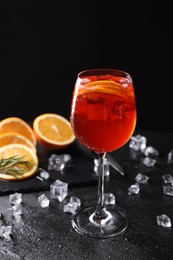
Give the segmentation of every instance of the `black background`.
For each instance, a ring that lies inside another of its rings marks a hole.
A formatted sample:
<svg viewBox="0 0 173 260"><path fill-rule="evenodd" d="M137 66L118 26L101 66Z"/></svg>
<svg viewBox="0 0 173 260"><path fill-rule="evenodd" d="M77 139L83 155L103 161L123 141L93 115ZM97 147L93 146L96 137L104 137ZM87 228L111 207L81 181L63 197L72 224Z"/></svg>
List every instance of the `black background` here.
<svg viewBox="0 0 173 260"><path fill-rule="evenodd" d="M28 121L32 121L38 115L47 112L57 113L69 118L71 97L77 73L84 69L95 68L115 68L125 70L132 75L135 87L138 112L137 129L160 131L173 131L172 98L173 74L172 69L172 18L171 9L166 0L163 4L156 1L140 0L124 1L39 1L19 0L15 1L3 0L0 4L0 120L10 116L18 116Z"/></svg>

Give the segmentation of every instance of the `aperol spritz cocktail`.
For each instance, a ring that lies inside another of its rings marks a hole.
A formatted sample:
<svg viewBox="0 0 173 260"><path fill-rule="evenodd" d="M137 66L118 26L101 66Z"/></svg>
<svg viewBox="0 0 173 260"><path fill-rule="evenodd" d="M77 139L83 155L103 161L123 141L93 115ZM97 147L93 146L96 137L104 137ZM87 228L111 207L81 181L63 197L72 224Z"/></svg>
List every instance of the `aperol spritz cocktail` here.
<svg viewBox="0 0 173 260"><path fill-rule="evenodd" d="M127 72L111 69L94 69L83 71L78 74L73 94L70 121L75 135L81 144L93 151L97 154L100 160L100 169L98 193L98 203L96 207L85 208L74 217L73 221L73 225L78 232L90 236L99 238L111 237L122 232L127 226L128 222L125 213L115 207L110 209L104 205L104 168L103 166L106 153L116 150L126 144L131 137L135 129L137 116L136 109L136 103L133 82L131 77Z"/></svg>
<svg viewBox="0 0 173 260"><path fill-rule="evenodd" d="M94 77L88 75L86 84L86 77L84 82L78 80L75 87L79 88L75 103L75 108L74 106L71 120L73 129L78 140L85 146L98 153L110 152L119 148L127 142L132 135L136 124L136 107L132 81L120 75L119 76L105 75L106 76L100 75Z"/></svg>

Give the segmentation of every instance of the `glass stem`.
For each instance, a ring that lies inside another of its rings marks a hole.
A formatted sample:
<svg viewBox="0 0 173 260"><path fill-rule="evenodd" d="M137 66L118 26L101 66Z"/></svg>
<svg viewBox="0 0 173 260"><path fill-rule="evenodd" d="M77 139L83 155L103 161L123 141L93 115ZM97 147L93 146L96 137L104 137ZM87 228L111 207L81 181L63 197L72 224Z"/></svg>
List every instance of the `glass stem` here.
<svg viewBox="0 0 173 260"><path fill-rule="evenodd" d="M102 153L104 154L98 154L99 159L98 184L98 198L97 205L95 210L91 215L89 218L92 223L97 226L103 227L109 220L110 218L110 214L106 209L104 201L104 160L106 156L106 153Z"/></svg>
<svg viewBox="0 0 173 260"><path fill-rule="evenodd" d="M97 207L99 208L103 208L104 204L104 161L106 154L105 152L104 154L100 154L98 155L99 157L99 166L98 181L98 200Z"/></svg>
<svg viewBox="0 0 173 260"><path fill-rule="evenodd" d="M98 154L99 158L99 165L98 182L98 200L96 209L95 214L95 218L98 219L97 221L104 219L107 217L107 213L104 204L104 161L106 154L107 153L102 153L104 154Z"/></svg>

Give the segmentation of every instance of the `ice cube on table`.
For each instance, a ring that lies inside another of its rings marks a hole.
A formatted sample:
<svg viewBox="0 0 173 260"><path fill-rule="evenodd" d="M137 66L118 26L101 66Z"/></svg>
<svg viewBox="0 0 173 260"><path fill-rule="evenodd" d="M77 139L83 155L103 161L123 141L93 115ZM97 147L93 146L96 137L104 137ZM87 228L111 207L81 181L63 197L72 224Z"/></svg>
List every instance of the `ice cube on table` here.
<svg viewBox="0 0 173 260"><path fill-rule="evenodd" d="M168 184L173 184L173 176L170 174L164 174L162 177L165 183Z"/></svg>
<svg viewBox="0 0 173 260"><path fill-rule="evenodd" d="M152 167L156 164L156 160L154 159L149 157L145 157L142 161L143 164L148 167Z"/></svg>
<svg viewBox="0 0 173 260"><path fill-rule="evenodd" d="M64 182L60 180L56 180L53 184L50 185L50 194L51 198L60 201L58 202L62 202L68 194L68 183Z"/></svg>
<svg viewBox="0 0 173 260"><path fill-rule="evenodd" d="M78 209L79 209L81 205L81 201L78 197L74 196L71 196L69 202L70 203L65 204L63 210L63 211L68 213L75 214Z"/></svg>
<svg viewBox="0 0 173 260"><path fill-rule="evenodd" d="M65 162L67 163L71 161L72 160L72 156L69 154L63 154Z"/></svg>
<svg viewBox="0 0 173 260"><path fill-rule="evenodd" d="M158 215L157 218L157 224L163 227L171 227L172 226L170 217L169 217L165 214L161 214L163 215Z"/></svg>
<svg viewBox="0 0 173 260"><path fill-rule="evenodd" d="M17 205L21 203L22 201L22 193L15 192L15 193L9 195L9 200L10 204L15 205Z"/></svg>
<svg viewBox="0 0 173 260"><path fill-rule="evenodd" d="M68 213L75 214L77 210L78 206L76 202L72 203L68 202L70 203L65 204L63 210L63 211Z"/></svg>
<svg viewBox="0 0 173 260"><path fill-rule="evenodd" d="M159 151L155 148L151 146L147 146L149 147L146 147L144 151L143 151L146 157L147 156L151 156L155 157L159 156Z"/></svg>
<svg viewBox="0 0 173 260"><path fill-rule="evenodd" d="M137 183L141 183L144 184L148 182L149 178L149 177L141 173L138 173L135 178L135 179Z"/></svg>
<svg viewBox="0 0 173 260"><path fill-rule="evenodd" d="M115 195L112 193L104 193L104 203L107 205L115 205L116 201L115 199Z"/></svg>
<svg viewBox="0 0 173 260"><path fill-rule="evenodd" d="M140 188L139 183L137 183L130 185L130 187L128 189L128 194L131 194L129 195L134 194L138 194L140 190Z"/></svg>
<svg viewBox="0 0 173 260"><path fill-rule="evenodd" d="M135 135L130 138L129 146L130 148L135 150L138 151L143 151L146 147L147 140L146 137L138 134L139 135Z"/></svg>
<svg viewBox="0 0 173 260"><path fill-rule="evenodd" d="M38 172L39 176L44 180L48 180L49 178L49 173L45 170L43 168L39 168L37 172Z"/></svg>
<svg viewBox="0 0 173 260"><path fill-rule="evenodd" d="M173 186L171 185L167 185L163 186L163 192L164 194L169 196L173 196Z"/></svg>
<svg viewBox="0 0 173 260"><path fill-rule="evenodd" d="M10 210L11 214L15 216L16 215L22 215L23 214L23 210L21 206L17 204L16 204L14 205L10 208Z"/></svg>
<svg viewBox="0 0 173 260"><path fill-rule="evenodd" d="M39 196L38 199L39 202L42 208L48 207L50 202L50 201L45 194L43 194Z"/></svg>
<svg viewBox="0 0 173 260"><path fill-rule="evenodd" d="M173 150L171 150L167 155L167 162L168 164L172 164L173 162Z"/></svg>
<svg viewBox="0 0 173 260"><path fill-rule="evenodd" d="M74 196L71 196L70 199L69 203L70 201L71 204L76 203L77 203L77 207L80 207L81 205L81 201L78 197Z"/></svg>
<svg viewBox="0 0 173 260"><path fill-rule="evenodd" d="M10 235L12 231L12 226L11 225L7 225L6 227L6 225L2 225L1 227L0 225L0 237L2 238L6 238L10 240Z"/></svg>
<svg viewBox="0 0 173 260"><path fill-rule="evenodd" d="M49 158L48 161L48 170L62 171L65 167L66 163L65 159L63 155L52 154Z"/></svg>

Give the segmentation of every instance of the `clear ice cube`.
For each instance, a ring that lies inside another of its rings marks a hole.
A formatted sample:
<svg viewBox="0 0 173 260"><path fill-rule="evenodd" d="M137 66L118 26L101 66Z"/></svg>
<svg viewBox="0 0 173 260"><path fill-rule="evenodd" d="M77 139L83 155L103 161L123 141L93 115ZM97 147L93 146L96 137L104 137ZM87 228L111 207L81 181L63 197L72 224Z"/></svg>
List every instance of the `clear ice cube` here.
<svg viewBox="0 0 173 260"><path fill-rule="evenodd" d="M141 183L144 184L148 182L149 178L149 177L141 173L138 173L135 178L135 179L137 183Z"/></svg>
<svg viewBox="0 0 173 260"><path fill-rule="evenodd" d="M171 221L171 219L165 214L161 214L163 215L158 215L157 218L157 224L163 227L171 227L172 226Z"/></svg>
<svg viewBox="0 0 173 260"><path fill-rule="evenodd" d="M168 164L172 164L173 162L173 150L171 150L167 155L167 162Z"/></svg>
<svg viewBox="0 0 173 260"><path fill-rule="evenodd" d="M139 150L143 151L146 147L147 140L146 137L138 134L139 135L132 136L129 143L129 147L132 149L136 150L137 151L141 151Z"/></svg>
<svg viewBox="0 0 173 260"><path fill-rule="evenodd" d="M10 239L10 235L12 231L12 226L8 225L9 226L3 225L1 226L0 227L0 237Z"/></svg>
<svg viewBox="0 0 173 260"><path fill-rule="evenodd" d="M68 194L68 183L58 180L57 180L52 184L50 186L50 195L52 199L55 199L61 202L63 201Z"/></svg>
<svg viewBox="0 0 173 260"><path fill-rule="evenodd" d="M149 157L145 157L142 161L143 164L148 167L152 167L156 164L156 160L154 159Z"/></svg>
<svg viewBox="0 0 173 260"><path fill-rule="evenodd" d="M68 213L75 214L78 207L77 203L73 202L75 203L70 203L70 202L66 204L65 203L63 210L63 211Z"/></svg>
<svg viewBox="0 0 173 260"><path fill-rule="evenodd" d="M104 203L107 205L115 205L116 201L115 199L115 195L111 193L105 193L104 196Z"/></svg>
<svg viewBox="0 0 173 260"><path fill-rule="evenodd" d="M164 174L162 177L165 183L168 184L173 184L173 176L170 174Z"/></svg>
<svg viewBox="0 0 173 260"><path fill-rule="evenodd" d="M63 211L68 213L75 214L78 209L79 209L81 205L81 201L78 197L74 196L71 196L69 202L70 203L65 204L63 210Z"/></svg>
<svg viewBox="0 0 173 260"><path fill-rule="evenodd" d="M15 205L19 205L22 201L22 193L16 193L18 192L11 194L9 196L9 200L10 204Z"/></svg>
<svg viewBox="0 0 173 260"><path fill-rule="evenodd" d="M48 180L49 178L49 173L45 170L43 168L39 168L38 171L39 176L44 180Z"/></svg>
<svg viewBox="0 0 173 260"><path fill-rule="evenodd" d="M87 114L87 118L90 120L97 120L105 121L107 119L109 112L106 105L104 104L105 100L101 98L96 96L96 94L95 92L91 98L91 93L89 99L88 97Z"/></svg>
<svg viewBox="0 0 173 260"><path fill-rule="evenodd" d="M23 210L21 206L16 204L14 205L10 208L10 210L11 214L15 216L15 215L19 215L23 214Z"/></svg>
<svg viewBox="0 0 173 260"><path fill-rule="evenodd" d="M66 161L65 163L65 159L63 155L52 154L49 158L48 161L48 170L62 171L65 167Z"/></svg>
<svg viewBox="0 0 173 260"><path fill-rule="evenodd" d="M43 194L39 196L38 199L39 202L42 208L48 207L50 202L50 201L45 194Z"/></svg>
<svg viewBox="0 0 173 260"><path fill-rule="evenodd" d="M71 204L76 203L77 203L77 207L80 207L81 205L81 201L78 197L74 196L71 196L70 199L69 203L70 201Z"/></svg>
<svg viewBox="0 0 173 260"><path fill-rule="evenodd" d="M173 186L171 185L167 185L163 186L163 192L164 194L169 196L173 196Z"/></svg>
<svg viewBox="0 0 173 260"><path fill-rule="evenodd" d="M63 154L65 162L67 163L71 161L72 160L72 156L69 154Z"/></svg>
<svg viewBox="0 0 173 260"><path fill-rule="evenodd" d="M138 194L140 190L140 188L139 183L137 183L130 185L130 187L128 189L128 194L131 194L129 195L134 194Z"/></svg>
<svg viewBox="0 0 173 260"><path fill-rule="evenodd" d="M159 151L155 148L151 146L149 146L145 148L144 152L145 156L153 156L154 157L159 156Z"/></svg>

